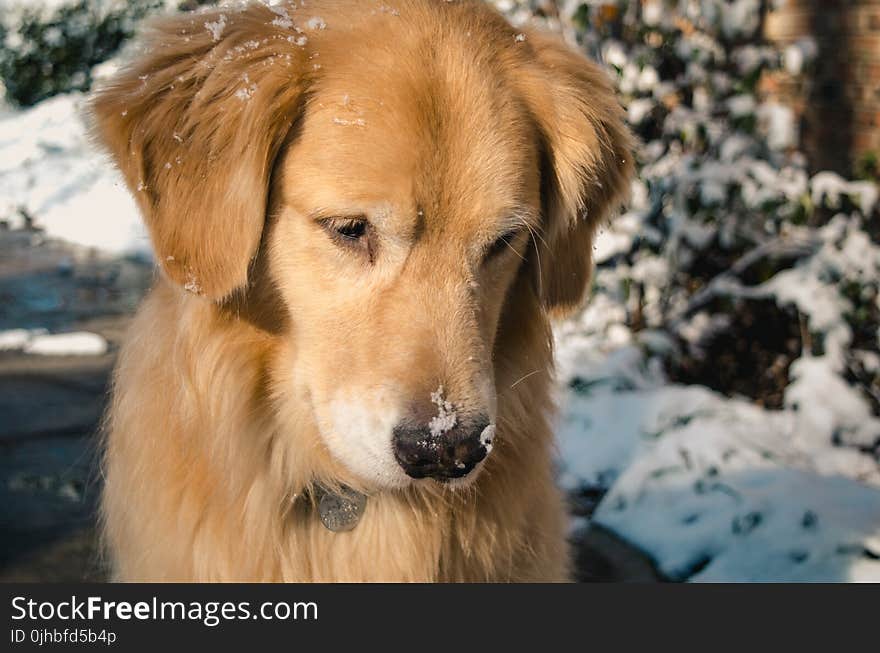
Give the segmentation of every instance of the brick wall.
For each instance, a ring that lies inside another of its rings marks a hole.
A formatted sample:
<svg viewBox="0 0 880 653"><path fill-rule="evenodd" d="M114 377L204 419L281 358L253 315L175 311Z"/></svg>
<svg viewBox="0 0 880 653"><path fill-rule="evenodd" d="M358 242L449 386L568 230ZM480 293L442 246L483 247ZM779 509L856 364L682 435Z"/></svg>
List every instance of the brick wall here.
<svg viewBox="0 0 880 653"><path fill-rule="evenodd" d="M791 105L800 117L803 143L813 169L831 169L850 175L855 161L868 152L880 153L880 0L783 0L780 7L767 11L764 22L765 37L782 45L792 44L805 37L811 37L818 47L818 54L808 74L794 76L784 73L769 75L762 80L761 89L764 94L774 96Z"/></svg>

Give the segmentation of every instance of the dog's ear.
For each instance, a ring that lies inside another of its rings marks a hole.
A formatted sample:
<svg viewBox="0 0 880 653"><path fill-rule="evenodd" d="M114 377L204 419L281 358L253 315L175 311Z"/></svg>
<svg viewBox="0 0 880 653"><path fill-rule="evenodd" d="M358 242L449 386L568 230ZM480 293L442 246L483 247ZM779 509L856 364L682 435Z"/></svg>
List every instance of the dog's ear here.
<svg viewBox="0 0 880 653"><path fill-rule="evenodd" d="M249 266L258 249L264 223L272 164L298 113L304 92L307 63L306 38L295 29L291 19L259 3L242 11L231 9L179 15L154 22L143 36L144 53L96 94L92 104L94 136L109 149L139 205L149 230L159 264L170 278L191 291L218 300L247 284Z"/></svg>
<svg viewBox="0 0 880 653"><path fill-rule="evenodd" d="M633 139L625 124L623 110L617 99L609 78L602 69L550 35L530 33L523 45L529 44L530 61L519 69L518 77L523 83L523 93L537 123L543 145L542 198L545 222L543 240L535 244L540 290L546 308L558 317L580 305L589 286L592 274L592 244L596 229L627 197L634 168Z"/></svg>

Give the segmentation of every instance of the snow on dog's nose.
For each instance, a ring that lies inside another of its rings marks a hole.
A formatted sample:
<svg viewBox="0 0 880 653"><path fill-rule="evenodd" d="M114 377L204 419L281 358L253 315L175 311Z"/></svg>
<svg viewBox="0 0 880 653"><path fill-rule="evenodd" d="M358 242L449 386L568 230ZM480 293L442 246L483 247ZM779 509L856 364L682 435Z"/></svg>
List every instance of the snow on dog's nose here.
<svg viewBox="0 0 880 653"><path fill-rule="evenodd" d="M436 406L438 413L425 424L402 423L393 429L393 448L396 460L407 475L413 478L431 478L442 481L464 477L472 471L490 452L494 435L494 427L485 416L460 417L451 402L444 399L442 386L430 396Z"/></svg>
<svg viewBox="0 0 880 653"><path fill-rule="evenodd" d="M427 478L443 481L464 477L470 473L488 454L491 449L494 426L490 424L486 418L482 417L475 420L469 420L442 431L428 427L415 427L405 424L398 425L394 430L393 439L393 447L396 460L408 476L418 479Z"/></svg>

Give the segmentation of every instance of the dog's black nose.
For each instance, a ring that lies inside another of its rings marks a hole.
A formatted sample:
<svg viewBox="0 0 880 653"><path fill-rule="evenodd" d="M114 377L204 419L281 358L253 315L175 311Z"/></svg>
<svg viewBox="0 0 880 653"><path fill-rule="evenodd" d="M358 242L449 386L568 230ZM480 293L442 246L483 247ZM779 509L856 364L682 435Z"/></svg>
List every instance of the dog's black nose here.
<svg viewBox="0 0 880 653"><path fill-rule="evenodd" d="M442 432L425 427L416 427L406 424L398 425L393 431L393 448L396 459L407 475L413 478L431 478L442 481L466 476L485 458L491 448L493 430L485 418L469 423L464 423Z"/></svg>

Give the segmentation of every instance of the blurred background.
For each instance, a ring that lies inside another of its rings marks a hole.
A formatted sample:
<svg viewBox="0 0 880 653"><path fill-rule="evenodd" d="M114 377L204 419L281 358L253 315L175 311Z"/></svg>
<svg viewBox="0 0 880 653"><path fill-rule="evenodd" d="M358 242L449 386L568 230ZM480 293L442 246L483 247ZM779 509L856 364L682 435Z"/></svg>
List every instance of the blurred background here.
<svg viewBox="0 0 880 653"><path fill-rule="evenodd" d="M559 479L569 496L580 580L697 581L880 581L880 221L877 184L880 168L880 0L496 0L494 4L517 25L535 24L562 34L572 45L601 62L615 81L632 129L639 137L639 171L628 210L603 229L592 252L597 264L592 301L584 311L555 329L559 367ZM211 3L168 0L0 0L0 580L67 580L104 578L95 543L95 500L100 487L95 438L114 357L127 322L154 276L149 243L121 179L88 140L82 110L90 87L115 70L138 23L148 15Z"/></svg>

